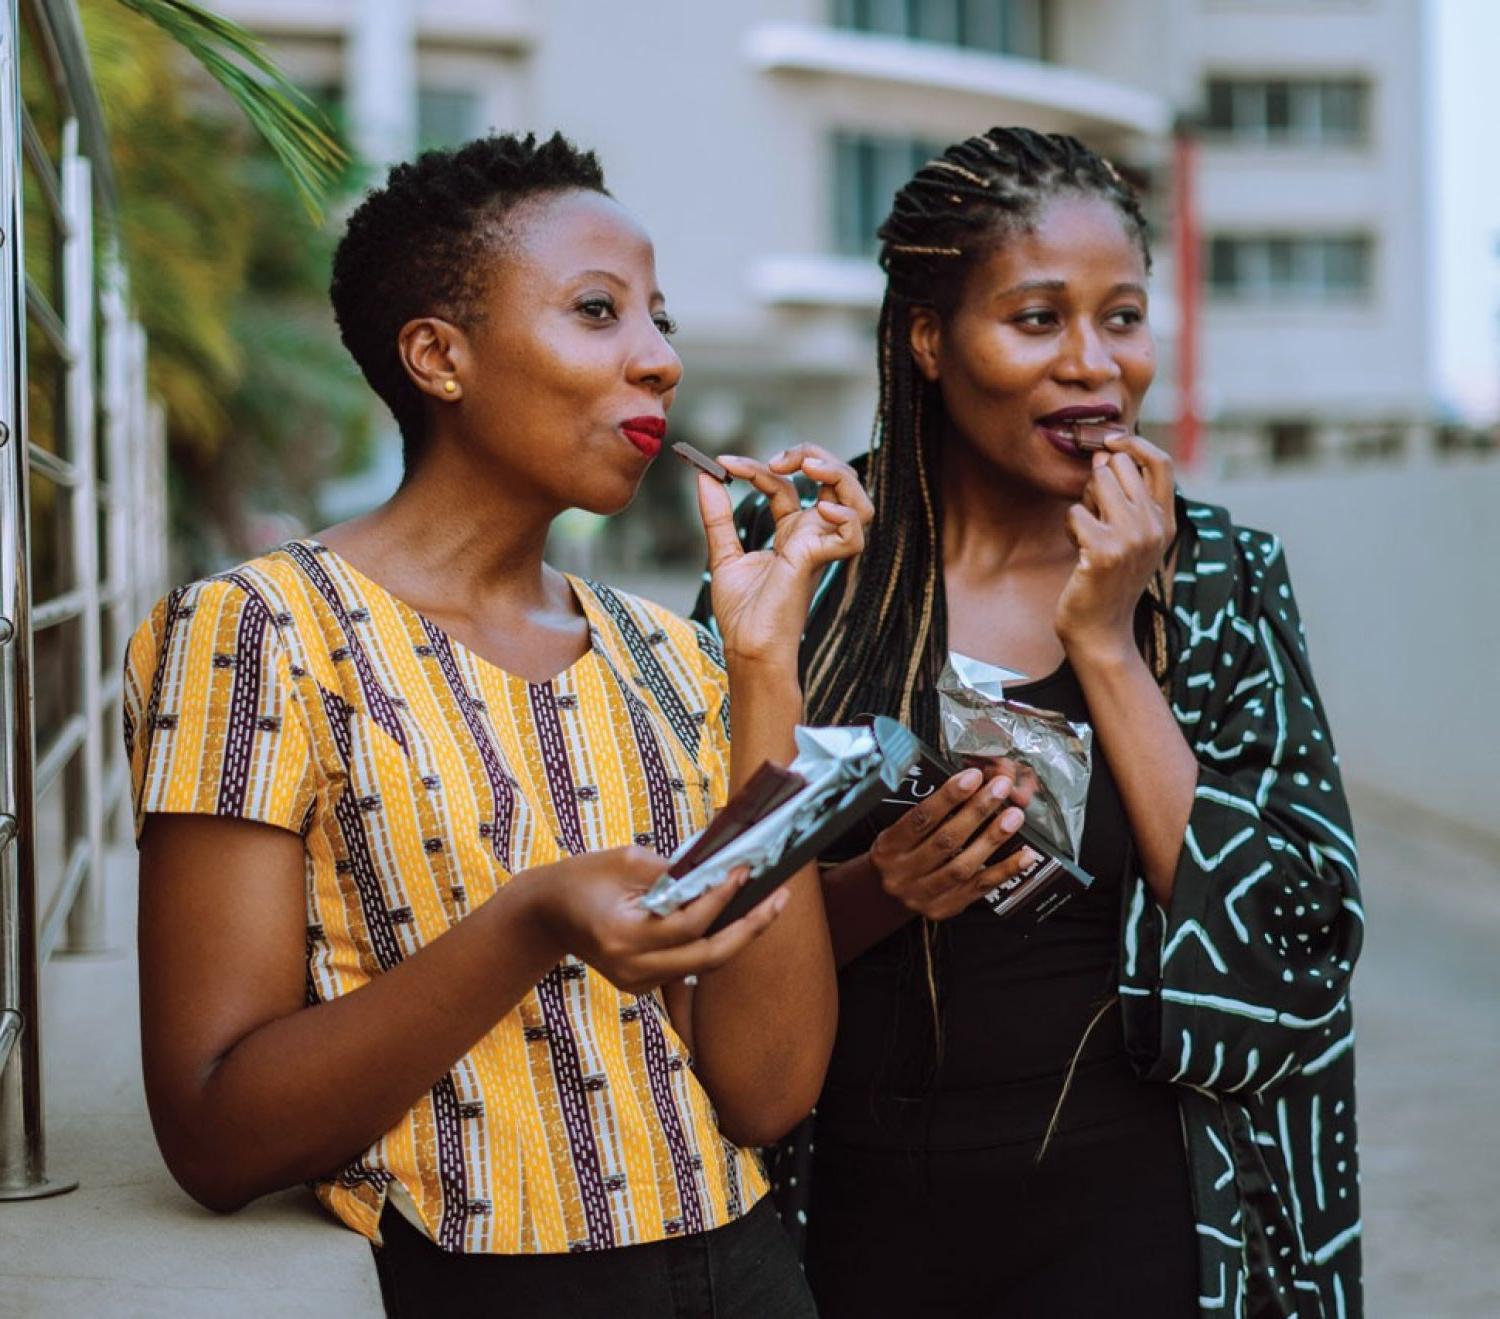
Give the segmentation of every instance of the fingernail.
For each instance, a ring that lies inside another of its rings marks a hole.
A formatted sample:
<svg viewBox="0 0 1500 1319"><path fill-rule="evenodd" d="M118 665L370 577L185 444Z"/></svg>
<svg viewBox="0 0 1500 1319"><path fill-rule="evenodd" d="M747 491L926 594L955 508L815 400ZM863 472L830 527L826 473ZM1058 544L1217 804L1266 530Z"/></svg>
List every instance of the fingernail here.
<svg viewBox="0 0 1500 1319"><path fill-rule="evenodd" d="M1024 814L1018 807L1010 807L1000 816L1000 824L1008 831L1013 832L1020 828L1024 820Z"/></svg>
<svg viewBox="0 0 1500 1319"><path fill-rule="evenodd" d="M789 900L789 894L785 889L781 889L772 899L772 908L773 912L778 914L783 911Z"/></svg>
<svg viewBox="0 0 1500 1319"><path fill-rule="evenodd" d="M786 456L786 450L782 450L773 455L769 461L772 464L779 462Z"/></svg>
<svg viewBox="0 0 1500 1319"><path fill-rule="evenodd" d="M991 781L989 792L994 799L1003 799L1009 795L1011 788L1010 781L1002 776Z"/></svg>
<svg viewBox="0 0 1500 1319"><path fill-rule="evenodd" d="M1023 867L1028 869L1039 864L1042 859L1040 855L1033 849L1028 846L1022 849Z"/></svg>
<svg viewBox="0 0 1500 1319"><path fill-rule="evenodd" d="M980 785L983 776L979 770L975 769L964 770L958 777L957 784L960 789L966 792L973 792Z"/></svg>

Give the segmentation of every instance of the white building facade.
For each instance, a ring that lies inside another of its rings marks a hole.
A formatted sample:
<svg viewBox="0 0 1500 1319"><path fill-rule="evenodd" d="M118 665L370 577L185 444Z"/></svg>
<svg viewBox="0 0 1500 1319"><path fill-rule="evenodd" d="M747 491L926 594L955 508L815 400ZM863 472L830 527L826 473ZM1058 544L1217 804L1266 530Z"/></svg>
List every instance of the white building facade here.
<svg viewBox="0 0 1500 1319"><path fill-rule="evenodd" d="M352 140L375 160L497 129L559 129L600 152L612 189L651 229L687 372L673 428L707 448L767 450L797 437L855 453L867 439L874 398L873 327L882 283L873 261L873 233L895 189L932 148L1000 122L1069 131L1147 174L1158 233L1156 320L1165 366L1147 413L1168 438L1175 407L1171 131L1183 119L1200 125L1203 297L1199 405L1208 426L1207 461L1218 468L1417 452L1430 444L1433 369L1422 330L1428 294L1422 0L764 0L734 4L649 0L626 6L593 0L219 0L219 9L263 35L294 76L343 104Z"/></svg>

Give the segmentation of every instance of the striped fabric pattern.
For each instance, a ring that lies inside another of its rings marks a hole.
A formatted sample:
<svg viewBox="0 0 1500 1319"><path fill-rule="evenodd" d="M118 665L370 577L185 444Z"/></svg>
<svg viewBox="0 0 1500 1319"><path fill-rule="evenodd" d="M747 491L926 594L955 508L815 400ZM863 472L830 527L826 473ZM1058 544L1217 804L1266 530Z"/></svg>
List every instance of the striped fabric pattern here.
<svg viewBox="0 0 1500 1319"><path fill-rule="evenodd" d="M127 655L125 728L138 830L149 812L197 813L255 820L299 833L306 841L308 1001L348 994L439 936L519 872L583 852L637 843L665 853L703 826L728 794L728 687L718 643L706 630L602 584L569 579L590 624L591 650L548 683L532 684L484 661L317 542L299 540L235 570L173 591L134 636ZM747 1212L766 1189L756 1158L726 1141L659 994L627 995L573 957L563 961L388 1133L317 1192L342 1222L373 1238L392 1182L405 1190L432 1239L449 1251L515 1253L599 1250L715 1228Z"/></svg>

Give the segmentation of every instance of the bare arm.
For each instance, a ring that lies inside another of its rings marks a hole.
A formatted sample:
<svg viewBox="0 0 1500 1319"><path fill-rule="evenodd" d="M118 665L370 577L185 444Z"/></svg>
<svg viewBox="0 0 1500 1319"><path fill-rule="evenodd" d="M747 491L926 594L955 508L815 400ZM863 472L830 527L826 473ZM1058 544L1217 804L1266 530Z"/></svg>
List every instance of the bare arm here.
<svg viewBox="0 0 1500 1319"><path fill-rule="evenodd" d="M1100 746L1113 774L1140 857L1143 874L1160 906L1170 905L1178 862L1198 780L1198 763L1147 666L1133 647L1128 654L1090 656L1073 660L1087 700Z"/></svg>
<svg viewBox="0 0 1500 1319"><path fill-rule="evenodd" d="M703 977L695 993L693 1027L696 1070L713 1100L724 1133L739 1144L762 1145L778 1139L812 1109L821 1088L835 1029L837 992L816 866L810 864L785 884L786 915L764 939L722 969ZM794 756L792 732L801 715L801 691L783 675L753 675L731 669L735 730L732 746L732 786L737 787L767 759L786 765Z"/></svg>
<svg viewBox="0 0 1500 1319"><path fill-rule="evenodd" d="M717 483L700 476L700 500L708 541L716 613L724 639L732 700L731 789L744 782L767 759L786 765L795 754L793 732L804 708L796 670L797 648L813 589L825 564L859 552L870 506L851 469L811 446L802 446L765 465L734 457L722 459L726 467L767 494L778 526L772 549L747 555L739 542L727 494ZM787 915L763 942L702 981L693 993L690 1034L698 1075L714 1101L724 1133L741 1144L760 1145L777 1140L811 1109L822 1086L835 1031L837 989L816 865L808 865L786 884ZM786 473L802 470L823 485L823 497L813 509L804 510Z"/></svg>
<svg viewBox="0 0 1500 1319"><path fill-rule="evenodd" d="M1110 442L1111 453L1095 455L1093 476L1084 500L1070 511L1069 528L1079 548L1079 563L1058 604L1057 631L1082 686L1099 743L1117 783L1147 882L1160 905L1169 905L1198 777L1198 763L1134 642L1134 612L1152 573L1159 570L1174 538L1174 497L1172 469L1166 454L1139 437Z"/></svg>
<svg viewBox="0 0 1500 1319"><path fill-rule="evenodd" d="M517 876L484 905L411 957L359 989L328 1003L307 1007L304 849L300 836L268 825L206 816L150 815L142 839L140 924L142 1039L147 1096L157 1137L169 1167L183 1188L208 1207L228 1212L264 1193L331 1173L379 1138L570 950L625 987L643 987L719 964L744 948L776 915L769 901L713 938L698 937L732 894L732 885L664 921L644 914L634 901L664 868L661 859L636 847L595 854Z"/></svg>
<svg viewBox="0 0 1500 1319"><path fill-rule="evenodd" d="M945 920L960 913L990 889L1004 882L1037 859L1026 846L992 864L986 864L1021 825L1035 785L1015 782L1010 772L986 776L973 766L951 777L945 784L877 837L869 853L827 870L822 879L836 962L840 967L891 934L917 914L931 920Z"/></svg>

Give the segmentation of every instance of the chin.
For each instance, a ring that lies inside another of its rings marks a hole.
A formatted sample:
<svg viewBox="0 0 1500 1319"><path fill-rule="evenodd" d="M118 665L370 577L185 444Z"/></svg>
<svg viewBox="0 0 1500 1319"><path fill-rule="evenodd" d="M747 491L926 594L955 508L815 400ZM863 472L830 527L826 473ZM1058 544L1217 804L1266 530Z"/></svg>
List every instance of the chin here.
<svg viewBox="0 0 1500 1319"><path fill-rule="evenodd" d="M633 480L600 481L583 488L574 487L567 493L567 501L569 505L599 516L614 516L626 510L634 500L640 488L640 477Z"/></svg>

